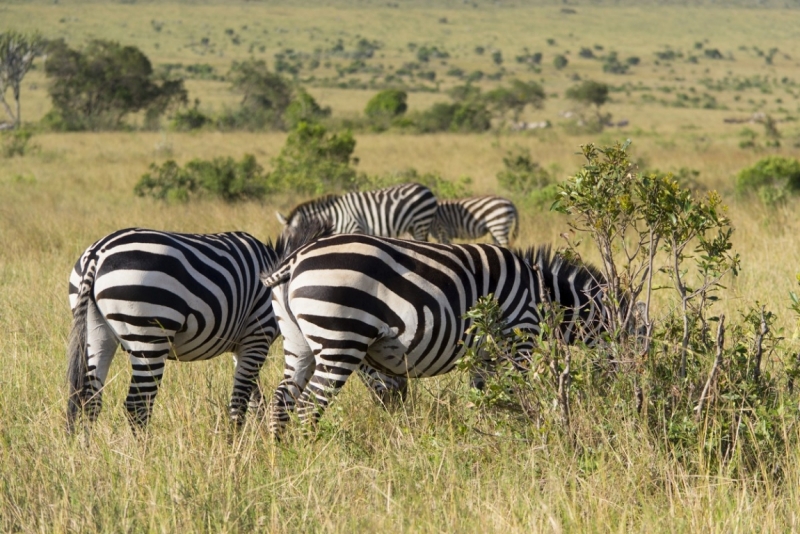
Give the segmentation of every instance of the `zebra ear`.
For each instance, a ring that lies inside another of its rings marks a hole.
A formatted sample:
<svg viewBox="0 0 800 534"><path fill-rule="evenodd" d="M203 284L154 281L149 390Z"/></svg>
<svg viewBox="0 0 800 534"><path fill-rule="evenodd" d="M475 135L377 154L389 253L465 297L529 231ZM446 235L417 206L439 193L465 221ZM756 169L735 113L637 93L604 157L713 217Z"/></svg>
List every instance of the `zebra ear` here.
<svg viewBox="0 0 800 534"><path fill-rule="evenodd" d="M276 211L276 216L278 220L283 226L287 226L288 222L288 221L285 216L284 216L280 213Z"/></svg>

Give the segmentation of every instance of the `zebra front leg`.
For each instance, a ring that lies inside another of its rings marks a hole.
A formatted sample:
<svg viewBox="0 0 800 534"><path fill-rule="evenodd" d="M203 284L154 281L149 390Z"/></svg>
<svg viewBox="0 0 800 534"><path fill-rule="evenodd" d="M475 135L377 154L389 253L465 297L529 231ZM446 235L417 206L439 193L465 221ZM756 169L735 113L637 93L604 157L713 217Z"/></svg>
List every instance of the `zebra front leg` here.
<svg viewBox="0 0 800 534"><path fill-rule="evenodd" d="M128 395L125 402L129 422L135 434L145 428L148 424L155 398L163 375L166 358L169 352L168 350L152 351L145 351L137 350L128 354L133 368L133 372Z"/></svg>
<svg viewBox="0 0 800 534"><path fill-rule="evenodd" d="M259 373L266 359L266 354L259 352L252 352L235 357L236 366L235 368L233 388L229 408L230 421L237 427L241 427L244 423L249 404L260 410L261 400L261 394L258 384Z"/></svg>

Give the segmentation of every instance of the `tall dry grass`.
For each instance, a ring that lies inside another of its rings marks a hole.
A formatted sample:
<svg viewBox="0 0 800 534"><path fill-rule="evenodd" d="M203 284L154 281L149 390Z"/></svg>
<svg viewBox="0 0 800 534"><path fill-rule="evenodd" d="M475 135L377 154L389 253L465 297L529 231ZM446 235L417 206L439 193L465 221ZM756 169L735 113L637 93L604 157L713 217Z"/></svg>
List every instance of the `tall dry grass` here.
<svg viewBox="0 0 800 534"><path fill-rule="evenodd" d="M213 201L168 205L132 196L132 186L150 162L159 158L165 139L157 133L40 135L35 138L41 148L26 157L6 160L0 174L0 354L0 531L153 531L206 530L334 531L377 530L486 532L575 531L784 531L798 528L796 506L800 467L797 451L785 459L784 480L766 484L728 478L723 472L689 472L666 453L641 440L635 419L596 414L589 400L576 402L574 418L593 438L592 454L579 453L556 433L509 435L468 407L463 375L413 382L410 403L390 413L374 405L356 380L347 387L324 418L319 439L275 444L252 420L238 436L228 432L224 410L233 370L227 357L198 364L169 364L147 438L136 440L128 429L122 404L131 371L123 356L112 365L104 410L90 435L73 441L64 436L65 347L70 318L66 287L69 270L85 246L113 229L136 225L182 231L246 230L265 240L279 231L273 212L293 199L231 205ZM411 162L421 170L437 170L449 178L472 174L476 192L490 192L508 144L526 143L545 165L557 164L565 175L578 169L577 146L565 146L567 140L446 135L424 136L358 136L361 167L370 172L389 172ZM737 248L744 258L742 276L728 289L722 308L732 317L742 305L757 298L781 314L789 336L793 326L785 308L798 262L792 206L779 218L754 204L729 198ZM729 192L730 174L754 155L720 146L698 155L686 144L667 149L646 138L635 150L655 166L689 165L700 170L703 181ZM210 134L167 136L177 159L251 152L265 159L282 145L282 135ZM525 213L519 245L558 241L567 221L544 211ZM280 367L280 342L260 381L267 391L278 383Z"/></svg>
<svg viewBox="0 0 800 534"><path fill-rule="evenodd" d="M0 532L133 531L267 531L582 532L782 532L799 530L800 455L795 449L783 460L783 479L757 483L710 470L690 471L642 436L638 421L625 412L601 415L589 399L575 399L573 421L592 440L592 449L579 451L557 432L515 434L468 406L463 375L413 381L409 403L390 413L374 405L356 380L347 386L324 417L318 440L275 443L252 420L240 435L229 433L224 412L234 368L226 356L210 362L168 365L147 438L136 440L128 429L122 403L130 376L129 364L120 354L112 367L103 411L91 434L73 441L64 435L66 337L69 327L66 278L83 248L113 230L133 225L194 233L242 229L264 239L278 235L274 213L299 199L281 197L235 205L212 201L168 205L132 196L132 187L151 162L254 154L265 166L281 150L284 133L131 133L36 134L37 148L24 157L0 162ZM452 52L451 64L489 71L489 58L474 55L475 45L502 48L510 75L531 76L512 62L523 46L547 54L541 75L550 97L544 110L529 113L526 118L552 120L557 127L534 135L356 135L360 171L376 174L414 168L453 179L470 175L475 193L495 192L504 154L517 146L530 149L534 159L562 179L580 168L579 144L633 139L632 155L646 168L699 170L701 183L721 191L736 229L733 243L742 256L742 274L730 284L719 307L730 319L757 299L779 314L784 336L793 338L796 324L786 308L800 260L796 201L776 211L732 196L734 173L765 154L738 148L740 126L724 125L723 117L751 113L749 98L763 100L766 111L798 107L790 94L726 93L717 96L730 110L681 109L646 104L617 92L607 108L615 117L631 119L631 128L589 136L567 135L558 113L572 105L561 97L575 74L618 84L625 82L690 89L700 78L729 75L795 76L796 60L780 56L773 66L739 46L778 47L791 58L798 57L796 10L578 6L576 15L563 15L560 5L434 9L416 3L398 10L379 5L298 7L287 4L143 3L63 2L0 5L0 29L39 30L80 47L90 35L140 46L156 62L210 63L224 74L232 60L250 57L246 46L220 45L221 54L199 55L189 45L207 34L221 44L227 27L267 46L264 58L287 46L306 51L344 38L349 44L359 35L384 41L381 61L395 67L414 57L408 42L441 44ZM547 211L523 212L519 246L560 242L567 220ZM596 45L643 58L643 65L624 78L600 73L598 63L576 58L579 47ZM655 66L652 53L668 45L686 50L705 40L737 60ZM311 87L313 95L344 118L360 113L373 92ZM30 73L23 88L23 119L35 122L50 109L42 69ZM188 81L189 95L215 111L236 103L225 82ZM278 341L260 382L267 392L279 382L281 345ZM786 141L778 153L798 158L796 123L780 123ZM411 109L425 109L444 95L423 93L410 96ZM552 53L570 51L571 68L559 73L550 66ZM152 19L165 22L161 33L153 30ZM784 431L797 432L794 421L785 420Z"/></svg>

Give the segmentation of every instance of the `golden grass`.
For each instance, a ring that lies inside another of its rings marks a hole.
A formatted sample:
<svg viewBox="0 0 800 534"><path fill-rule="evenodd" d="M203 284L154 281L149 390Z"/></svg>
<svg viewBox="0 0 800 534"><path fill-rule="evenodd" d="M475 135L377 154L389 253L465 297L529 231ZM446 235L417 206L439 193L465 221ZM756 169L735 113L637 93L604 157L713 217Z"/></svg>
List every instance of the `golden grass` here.
<svg viewBox="0 0 800 534"><path fill-rule="evenodd" d="M795 450L785 459L783 481L760 484L714 472L688 472L663 450L652 449L635 422L621 414L606 420L591 419L592 408L575 399L575 422L596 437L591 457L579 454L555 432L546 439L523 441L512 435L486 435L466 401L464 377L459 374L412 383L410 403L392 413L374 406L360 385L349 385L324 417L320 439L276 444L253 424L234 437L227 431L225 414L233 368L227 357L193 365L168 365L147 439L135 439L127 428L122 403L131 371L123 356L112 365L104 410L90 437L70 441L64 434L64 355L69 323L66 282L73 263L88 244L111 231L132 225L198 233L242 229L266 240L280 230L273 213L298 200L284 197L232 206L215 200L171 205L134 197L131 189L151 162L254 154L266 167L284 144L284 133L122 133L37 134L32 141L40 147L24 157L0 161L0 457L0 531L196 531L239 532L243 531L582 532L782 532L799 530L800 453ZM477 44L503 49L508 70L514 70L513 55L524 46L547 54L542 74L547 90L562 94L575 72L618 84L625 81L678 85L676 78L722 77L728 68L741 75L793 76L797 61L780 57L772 68L738 49L740 43L800 56L793 36L798 24L798 11L658 7L577 7L578 15L561 15L558 6L499 9L302 8L256 3L228 5L65 3L0 6L0 28L37 29L79 45L89 36L112 38L141 47L156 62L208 62L224 73L231 60L248 57L246 44L260 40L268 45L266 57L285 46L308 50L359 34L384 41L383 62L408 61L407 42L443 44L453 53L452 64L488 70L488 60L471 52ZM572 137L559 128L534 135L356 135L360 171L379 174L413 167L422 172L435 171L450 179L471 176L475 193L495 192L504 154L517 145L531 149L534 159L563 178L580 168L579 144L633 138L632 155L651 169L699 169L701 182L722 192L735 228L734 243L743 260L742 274L725 293L720 309L731 318L758 299L779 315L786 337L795 333L787 299L799 265L797 202L776 212L732 197L734 173L765 155L738 148L740 126L723 125L722 118L738 111L680 109L640 104L616 94L608 111L631 120L630 130ZM654 69L652 52L667 44L686 50L704 38L737 61ZM597 43L647 60L625 78L598 74L598 64L577 59L577 49ZM558 242L568 221L546 210L524 213L519 246ZM356 116L373 92L312 88L312 94L341 117ZM23 89L23 118L37 121L49 108L41 70L29 74ZM189 92L212 110L237 102L224 82L188 81ZM245 38L244 46L223 45L223 55L198 56L186 45L207 34L221 44L225 27L236 28ZM277 343L260 382L268 392L279 381L281 345ZM559 97L529 116L559 121L558 112L569 105ZM573 70L554 72L548 56L569 48ZM423 109L444 96L440 94L412 93L411 109ZM800 150L787 140L777 154L799 158ZM787 139L797 129L790 122L780 125ZM166 22L160 34L151 29L154 18ZM545 38L555 37L559 46L548 49ZM792 112L797 102L783 94ZM732 93L719 96L733 106Z"/></svg>

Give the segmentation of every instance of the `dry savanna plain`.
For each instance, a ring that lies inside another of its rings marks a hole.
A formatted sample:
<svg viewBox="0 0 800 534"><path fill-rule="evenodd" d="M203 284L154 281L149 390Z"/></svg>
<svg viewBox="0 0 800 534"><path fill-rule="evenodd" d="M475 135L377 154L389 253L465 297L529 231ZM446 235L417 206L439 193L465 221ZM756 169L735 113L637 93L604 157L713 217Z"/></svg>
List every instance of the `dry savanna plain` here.
<svg viewBox="0 0 800 534"><path fill-rule="evenodd" d="M773 432L787 444L779 458L744 469L730 461L704 461L711 443L700 440L694 450L674 446L680 424L653 430L622 394L610 409L606 398L574 393L571 432L560 429L554 397L544 402L554 412L526 425L501 409L476 406L463 372L412 382L408 402L389 411L374 403L357 380L351 381L324 416L315 438L275 442L252 417L241 432L231 432L225 415L233 369L228 356L193 364L168 363L147 436L133 436L122 406L131 372L126 356L118 354L109 374L103 411L90 433L74 439L65 435L66 347L71 318L66 285L73 263L90 243L116 229L139 226L185 232L248 231L263 240L275 239L281 229L273 214L305 199L285 194L236 204L201 197L181 204L134 196L133 187L151 163L253 154L267 170L287 139L283 131L174 131L165 117L160 128L144 130L141 117L131 116L124 131L52 132L39 125L51 105L41 57L21 85L22 121L35 132L24 155L0 160L0 532L357 531L463 532L783 532L800 530L800 458L797 397L784 396ZM292 65L283 73L331 110L328 128L355 125L357 170L373 176L413 169L455 181L468 176L472 193L504 193L496 178L509 151L524 149L558 181L575 174L584 163L579 146L631 140L630 156L643 169L692 170L696 185L719 191L734 229L732 245L741 256L740 276L726 279L714 310L735 322L756 302L777 314L772 333L783 339L763 356L765 373L785 390L787 362L796 351L797 316L789 309L800 263L798 200L770 203L734 194L737 172L770 154L800 159L800 6L795 2L472 1L188 2L0 2L0 30L35 31L79 49L94 38L136 46L149 57L155 70L183 76L190 100L209 116L237 106L240 99L225 78L232 62L257 57L274 69L280 57ZM518 121L547 122L548 128L512 132L510 117L495 118L489 132L420 134L394 129L378 133L359 126L367 101L382 87L406 88L410 114L450 100L448 90L467 80L486 91L515 79L540 82L547 96L541 109L525 108ZM523 210L517 246L560 245L570 219L543 206ZM592 113L566 98L566 90L582 80L597 80L612 87L603 109L615 124L594 132L580 126L574 117ZM260 378L267 393L280 381L282 346L278 340ZM348 55L363 39L377 44L372 55L356 65ZM665 317L676 302L657 297L653 316ZM613 51L626 72L604 70ZM770 116L773 131L750 118ZM598 257L585 241L582 250L590 261ZM437 51L421 60L420 48ZM712 353L700 366L710 370ZM569 60L556 68L556 55Z"/></svg>

